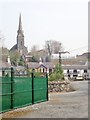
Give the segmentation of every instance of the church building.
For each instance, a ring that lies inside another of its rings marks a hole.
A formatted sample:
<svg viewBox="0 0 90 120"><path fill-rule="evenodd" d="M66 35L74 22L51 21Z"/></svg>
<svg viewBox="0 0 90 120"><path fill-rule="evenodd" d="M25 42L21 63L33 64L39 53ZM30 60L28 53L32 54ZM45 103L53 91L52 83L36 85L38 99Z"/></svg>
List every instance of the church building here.
<svg viewBox="0 0 90 120"><path fill-rule="evenodd" d="M18 51L19 52L21 56L26 55L27 55L28 52L27 47L24 46L24 36L22 28L21 13L20 15L19 18L19 24L17 34L17 44L16 44L9 50L12 51Z"/></svg>

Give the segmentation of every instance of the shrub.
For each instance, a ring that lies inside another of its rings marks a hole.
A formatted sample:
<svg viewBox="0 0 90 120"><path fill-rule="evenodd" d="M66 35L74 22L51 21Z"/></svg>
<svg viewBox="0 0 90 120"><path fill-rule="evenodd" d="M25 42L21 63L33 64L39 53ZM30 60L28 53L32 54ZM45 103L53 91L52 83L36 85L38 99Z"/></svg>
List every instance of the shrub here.
<svg viewBox="0 0 90 120"><path fill-rule="evenodd" d="M56 75L57 74L53 73L49 76L49 81L55 81L56 79Z"/></svg>
<svg viewBox="0 0 90 120"><path fill-rule="evenodd" d="M34 73L35 77L40 77L41 73L40 72L36 72Z"/></svg>
<svg viewBox="0 0 90 120"><path fill-rule="evenodd" d="M62 67L58 64L57 64L55 68L55 70L49 77L49 81L60 81L64 80L64 76Z"/></svg>

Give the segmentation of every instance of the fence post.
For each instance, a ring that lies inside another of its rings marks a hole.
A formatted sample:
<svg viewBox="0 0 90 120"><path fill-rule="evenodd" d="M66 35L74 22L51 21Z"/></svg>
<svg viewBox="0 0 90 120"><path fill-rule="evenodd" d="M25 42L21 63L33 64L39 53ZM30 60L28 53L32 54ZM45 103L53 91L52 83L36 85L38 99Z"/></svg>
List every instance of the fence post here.
<svg viewBox="0 0 90 120"><path fill-rule="evenodd" d="M12 67L11 68L11 109L15 108L14 107L14 103L13 94L14 87L13 89L14 85L13 87L14 81L13 79L14 75L14 71Z"/></svg>
<svg viewBox="0 0 90 120"><path fill-rule="evenodd" d="M33 72L31 73L32 79L32 104L34 104L34 73Z"/></svg>
<svg viewBox="0 0 90 120"><path fill-rule="evenodd" d="M48 97L48 74L46 72L46 78L47 90L47 102L49 98Z"/></svg>

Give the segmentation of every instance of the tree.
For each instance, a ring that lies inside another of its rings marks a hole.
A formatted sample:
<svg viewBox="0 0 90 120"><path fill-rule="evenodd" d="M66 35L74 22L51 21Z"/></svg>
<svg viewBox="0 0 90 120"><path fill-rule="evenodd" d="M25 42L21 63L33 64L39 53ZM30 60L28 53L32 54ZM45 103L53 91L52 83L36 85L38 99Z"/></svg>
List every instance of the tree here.
<svg viewBox="0 0 90 120"><path fill-rule="evenodd" d="M0 48L4 47L4 44L5 38L1 31L0 32Z"/></svg>
<svg viewBox="0 0 90 120"><path fill-rule="evenodd" d="M50 62L51 60L50 56L48 54L45 59L46 62Z"/></svg>
<svg viewBox="0 0 90 120"><path fill-rule="evenodd" d="M0 61L3 61L1 60L6 61L6 57L7 59L6 54L8 55L7 53L8 51L8 49L4 47L4 44L5 38L1 31L0 32Z"/></svg>
<svg viewBox="0 0 90 120"><path fill-rule="evenodd" d="M20 53L17 51L10 51L10 56L11 64L16 66L19 62L20 60Z"/></svg>
<svg viewBox="0 0 90 120"><path fill-rule="evenodd" d="M39 62L39 58L36 56L32 56L32 58L31 62Z"/></svg>
<svg viewBox="0 0 90 120"><path fill-rule="evenodd" d="M31 54L32 56L36 56L38 50L38 46L34 45L33 45L31 49Z"/></svg>
<svg viewBox="0 0 90 120"><path fill-rule="evenodd" d="M24 66L25 64L25 59L24 61L23 56L20 56L20 60L18 61L18 65Z"/></svg>
<svg viewBox="0 0 90 120"><path fill-rule="evenodd" d="M2 61L6 62L9 55L9 50L7 48L4 47L0 48L0 49L2 53L1 52L2 57Z"/></svg>
<svg viewBox="0 0 90 120"><path fill-rule="evenodd" d="M60 81L64 80L64 75L63 70L61 66L62 65L57 64L55 67L55 68L54 72L50 75L49 80L50 81Z"/></svg>
<svg viewBox="0 0 90 120"><path fill-rule="evenodd" d="M47 59L48 61L49 59L49 57L47 55L47 51L46 53L45 49L40 49L40 51L36 45L34 45L31 49L30 55L32 56L32 62L39 62L40 61L40 57L41 58L43 62ZM48 58L45 57L47 56Z"/></svg>
<svg viewBox="0 0 90 120"><path fill-rule="evenodd" d="M57 53L62 50L62 46L61 42L54 40L47 40L45 43L45 49L51 57L52 53Z"/></svg>
<svg viewBox="0 0 90 120"><path fill-rule="evenodd" d="M39 46L33 45L31 49L30 55L32 56L31 62L38 62L39 61L39 57L37 51L38 51L38 47Z"/></svg>
<svg viewBox="0 0 90 120"><path fill-rule="evenodd" d="M57 64L55 68L55 73L63 74L63 70L61 66L62 65Z"/></svg>

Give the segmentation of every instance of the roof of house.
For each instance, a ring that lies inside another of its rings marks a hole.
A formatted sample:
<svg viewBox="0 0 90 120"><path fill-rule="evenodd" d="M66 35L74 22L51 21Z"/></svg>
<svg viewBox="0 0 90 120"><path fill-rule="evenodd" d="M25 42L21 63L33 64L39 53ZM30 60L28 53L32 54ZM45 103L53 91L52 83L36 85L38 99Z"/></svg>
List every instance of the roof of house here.
<svg viewBox="0 0 90 120"><path fill-rule="evenodd" d="M77 55L77 57L83 57L90 58L90 52L87 52L80 55Z"/></svg>
<svg viewBox="0 0 90 120"><path fill-rule="evenodd" d="M84 64L80 64L70 65L62 65L62 68L65 69L90 69L90 61L86 61Z"/></svg>
<svg viewBox="0 0 90 120"><path fill-rule="evenodd" d="M29 62L27 63L28 67L29 68L34 69L39 67L39 63L35 62Z"/></svg>
<svg viewBox="0 0 90 120"><path fill-rule="evenodd" d="M52 62L44 62L43 65L48 68L52 68L50 69L55 68L55 64Z"/></svg>
<svg viewBox="0 0 90 120"><path fill-rule="evenodd" d="M55 67L54 63L50 62L44 62L40 64L41 63L33 62L28 62L27 65L28 63L28 67L33 69L38 68L42 66L46 68L51 68L51 69Z"/></svg>
<svg viewBox="0 0 90 120"><path fill-rule="evenodd" d="M88 69L88 66L84 65L62 65L62 68L65 69L81 69L79 70L84 69Z"/></svg>
<svg viewBox="0 0 90 120"><path fill-rule="evenodd" d="M46 68L47 70L47 67L42 64L41 64L37 67L40 68Z"/></svg>

